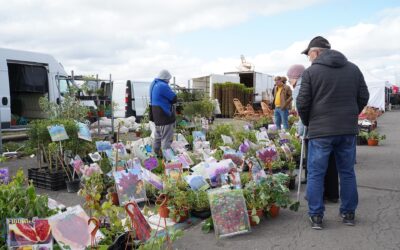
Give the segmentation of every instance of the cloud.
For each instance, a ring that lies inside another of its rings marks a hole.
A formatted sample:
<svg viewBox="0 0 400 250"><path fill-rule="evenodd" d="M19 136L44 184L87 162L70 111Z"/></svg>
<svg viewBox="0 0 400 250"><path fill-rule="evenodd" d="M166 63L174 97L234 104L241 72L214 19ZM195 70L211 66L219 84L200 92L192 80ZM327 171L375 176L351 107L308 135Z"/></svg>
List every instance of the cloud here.
<svg viewBox="0 0 400 250"><path fill-rule="evenodd" d="M194 68L193 74L205 72L197 69L208 69L207 63L187 55L183 55L173 44L174 35L201 29L219 29L237 24L259 15L270 15L296 9L304 8L323 0L308 0L304 1L290 0L273 0L269 1L257 0L244 1L240 0L172 0L168 1L160 0L143 1L73 0L25 0L23 1L0 1L1 6L0 11L0 47L37 51L51 54L61 61L67 71L72 70L84 74L101 73L107 75L109 71L117 78L123 79L132 78L144 79L153 77L162 68L168 68L175 72L178 78L189 77Z"/></svg>
<svg viewBox="0 0 400 250"><path fill-rule="evenodd" d="M342 27L331 31L327 31L326 37L332 45L332 49L338 50L345 54L348 59L358 65L363 72L367 81L382 80L400 83L400 42L400 8L385 10L378 14L379 20L375 23L360 23L350 27ZM300 52L307 47L309 40L306 41L296 41L287 48L281 50L277 50L247 58L248 61L252 62L255 66L256 71L277 75L285 75L289 67L293 64L302 64L306 66L311 64L304 55L300 55ZM202 66L210 71L213 69L220 69L219 73L224 72L223 70L227 70L225 66L229 66L231 70L233 65L237 66L240 62L238 58L219 58Z"/></svg>
<svg viewBox="0 0 400 250"><path fill-rule="evenodd" d="M163 68L169 69L176 78L178 83L186 84L189 78L235 70L241 61L239 57L217 57L210 60L193 56L175 46L174 39L178 34L204 29L221 29L242 23L258 16L269 15L306 8L325 0L308 0L304 1L290 0L253 0L249 1L235 0L172 0L168 1L158 0L149 1L65 0L26 0L22 1L9 1L0 8L0 47L46 52L55 56L64 66L67 71L74 70L76 74L99 74L106 78L110 72L114 79L150 80ZM381 12L374 23L362 23L349 27L343 27L326 32L326 36L331 42L333 48L342 51L349 59L357 64L364 70L378 78L392 80L394 75L400 75L400 9L392 9ZM307 45L309 41L293 41L289 47L245 58L254 64L256 71L272 74L285 74L290 65L297 63L309 65L306 57L299 54Z"/></svg>

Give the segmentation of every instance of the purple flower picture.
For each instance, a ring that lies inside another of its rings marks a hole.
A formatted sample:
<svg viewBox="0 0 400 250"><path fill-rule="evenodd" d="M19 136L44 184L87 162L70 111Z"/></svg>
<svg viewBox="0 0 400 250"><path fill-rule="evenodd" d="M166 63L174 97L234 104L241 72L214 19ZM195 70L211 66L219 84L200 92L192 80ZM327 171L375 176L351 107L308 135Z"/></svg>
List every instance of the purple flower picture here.
<svg viewBox="0 0 400 250"><path fill-rule="evenodd" d="M0 184L7 184L9 181L9 169L7 168L0 168Z"/></svg>
<svg viewBox="0 0 400 250"><path fill-rule="evenodd" d="M261 149L257 151L257 157L262 161L265 163L271 162L276 160L277 158L278 157L276 148L273 146L271 147L269 147Z"/></svg>
<svg viewBox="0 0 400 250"><path fill-rule="evenodd" d="M152 170L156 168L157 168L158 164L157 158L155 157L151 157L143 161L145 168L151 171Z"/></svg>

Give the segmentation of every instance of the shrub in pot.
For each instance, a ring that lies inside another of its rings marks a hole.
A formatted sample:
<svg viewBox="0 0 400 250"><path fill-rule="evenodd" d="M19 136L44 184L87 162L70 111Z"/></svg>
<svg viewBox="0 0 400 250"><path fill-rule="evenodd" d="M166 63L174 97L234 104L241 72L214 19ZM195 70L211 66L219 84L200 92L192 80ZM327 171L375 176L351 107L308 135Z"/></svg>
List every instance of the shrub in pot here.
<svg viewBox="0 0 400 250"><path fill-rule="evenodd" d="M379 142L385 140L386 138L386 136L384 135L380 135L376 130L372 130L372 131L368 133L366 132L362 132L362 136L366 138L368 142L368 146L375 146L379 145Z"/></svg>
<svg viewBox="0 0 400 250"><path fill-rule="evenodd" d="M211 213L209 201L207 192L203 190L194 191L189 189L188 194L188 199L190 204L191 210L191 214L196 217L200 218L205 219L211 216Z"/></svg>
<svg viewBox="0 0 400 250"><path fill-rule="evenodd" d="M255 181L251 181L246 184L243 190L243 194L245 199L249 217L250 219L250 225L254 226L260 223L260 219L263 215L263 210L268 204L270 197L269 187L265 181L265 180L260 181L262 182L256 183Z"/></svg>

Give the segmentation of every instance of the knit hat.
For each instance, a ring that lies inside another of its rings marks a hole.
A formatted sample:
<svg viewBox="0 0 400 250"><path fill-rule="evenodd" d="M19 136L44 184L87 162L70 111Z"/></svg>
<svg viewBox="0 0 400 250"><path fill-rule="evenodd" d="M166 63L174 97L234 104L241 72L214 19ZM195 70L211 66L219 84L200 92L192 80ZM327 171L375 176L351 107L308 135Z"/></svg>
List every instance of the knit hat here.
<svg viewBox="0 0 400 250"><path fill-rule="evenodd" d="M169 81L171 78L172 77L168 70L162 69L164 70L161 70L157 77L159 79Z"/></svg>
<svg viewBox="0 0 400 250"><path fill-rule="evenodd" d="M304 65L296 64L290 67L287 73L288 78L291 79L296 79L300 78L305 69Z"/></svg>

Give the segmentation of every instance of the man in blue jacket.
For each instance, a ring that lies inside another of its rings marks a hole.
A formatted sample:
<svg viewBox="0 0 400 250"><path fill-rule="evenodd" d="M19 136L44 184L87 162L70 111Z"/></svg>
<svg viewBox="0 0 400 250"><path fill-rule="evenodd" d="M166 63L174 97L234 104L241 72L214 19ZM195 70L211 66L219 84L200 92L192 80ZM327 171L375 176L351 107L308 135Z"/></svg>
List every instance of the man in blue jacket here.
<svg viewBox="0 0 400 250"><path fill-rule="evenodd" d="M307 55L312 63L303 73L300 91L296 101L299 115L304 125L308 127L308 156L307 165L308 171L307 182L307 193L310 219L312 228L317 229L322 229L322 222L324 211L323 193L324 179L327 170L329 157L332 151L335 156L337 169L340 179L340 213L343 219L343 223L347 225L355 225L355 211L358 204L358 195L354 168L356 148L356 136L358 132L358 116L368 102L369 94L363 75L357 66L349 61L342 53L332 49L328 41L320 35L311 40L307 48L302 53Z"/></svg>
<svg viewBox="0 0 400 250"><path fill-rule="evenodd" d="M154 143L153 144L153 148L155 152L158 156L161 156L161 149L165 149L169 148L173 140L174 133L175 117L175 113L171 106L177 101L177 97L168 84L171 78L171 74L166 70L162 70L152 83L150 87L151 109L151 119L155 124L156 127Z"/></svg>

